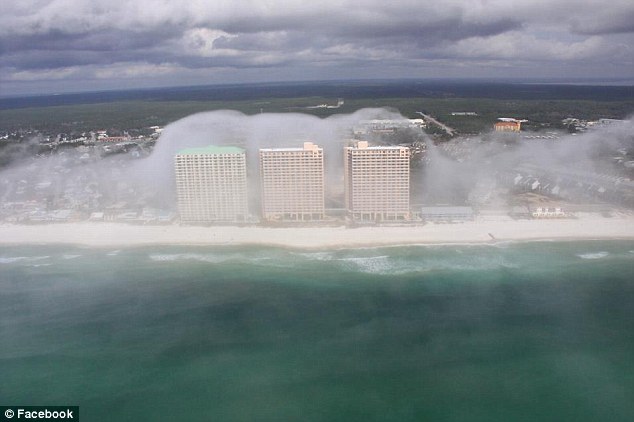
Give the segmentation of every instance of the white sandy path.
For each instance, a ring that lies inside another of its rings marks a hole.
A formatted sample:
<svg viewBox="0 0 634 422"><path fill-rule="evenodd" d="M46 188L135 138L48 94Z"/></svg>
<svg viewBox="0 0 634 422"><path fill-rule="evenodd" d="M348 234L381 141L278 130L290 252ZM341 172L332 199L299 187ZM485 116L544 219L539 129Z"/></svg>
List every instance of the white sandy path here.
<svg viewBox="0 0 634 422"><path fill-rule="evenodd" d="M634 239L634 217L606 218L595 216L585 216L577 219L561 220L513 220L502 217L489 221L482 220L457 224L428 224L423 226L401 227L368 227L356 228L334 227L296 228L234 227L198 227L173 225L167 226L142 226L112 223L80 223L37 225L0 225L0 244L73 244L91 246L135 246L155 244L176 245L242 245L247 244L272 245L299 248L318 248L443 243L466 243L491 242L490 232L498 241L513 240L562 239Z"/></svg>

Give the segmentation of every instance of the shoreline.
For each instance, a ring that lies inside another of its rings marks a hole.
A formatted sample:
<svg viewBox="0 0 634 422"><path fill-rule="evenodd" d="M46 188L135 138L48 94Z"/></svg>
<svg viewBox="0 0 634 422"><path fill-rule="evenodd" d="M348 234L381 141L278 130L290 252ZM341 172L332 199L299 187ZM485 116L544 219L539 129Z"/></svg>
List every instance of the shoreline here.
<svg viewBox="0 0 634 422"><path fill-rule="evenodd" d="M428 224L421 226L379 226L348 228L343 226L335 227L314 227L280 228L217 226L206 227L171 225L163 226L139 226L120 223L94 223L88 222L35 225L0 224L0 245L57 244L99 247L126 247L158 245L207 246L228 246L249 245L270 246L303 249L455 244L492 244L511 241L528 241L621 240L634 239L634 217L630 215L610 218L589 214L575 219L555 220L515 220L505 217L450 224Z"/></svg>

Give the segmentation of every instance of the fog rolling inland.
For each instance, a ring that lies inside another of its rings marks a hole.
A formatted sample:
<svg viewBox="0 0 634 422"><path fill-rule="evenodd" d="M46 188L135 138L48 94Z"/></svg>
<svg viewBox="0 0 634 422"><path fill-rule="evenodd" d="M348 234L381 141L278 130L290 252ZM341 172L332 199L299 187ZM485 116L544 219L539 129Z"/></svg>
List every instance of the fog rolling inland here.
<svg viewBox="0 0 634 422"><path fill-rule="evenodd" d="M37 209L56 209L79 208L83 211L96 211L115 205L127 208L140 208L145 206L175 210L174 157L177 152L185 148L213 145L230 145L242 147L247 151L250 196L256 201L258 197L258 152L259 148L302 147L304 141L311 141L324 149L325 157L324 161L327 185L343 187L342 158L342 147L351 136L353 127L363 120L382 119L403 119L398 113L384 109L363 109L352 114L336 115L323 119L300 113L246 115L236 111L226 110L194 114L166 126L153 149L133 147L112 153L116 146L107 142L96 141L95 145L78 147L60 146L49 148L38 139L33 139L8 151L7 164L0 172L0 200L1 204L38 201Z"/></svg>
<svg viewBox="0 0 634 422"><path fill-rule="evenodd" d="M436 142L421 131L411 129L389 136L371 133L359 137L378 145L423 142L427 150L422 155L413 155L412 189L412 202L462 204L473 200L471 193L480 185L489 185L498 182L501 174L513 175L516 171L531 172L536 176L552 175L557 179L560 174L577 175L581 178L591 178L598 174L623 178L634 175L626 164L634 159L634 121L630 119L574 135L560 132L551 137L533 138L524 134L489 133L474 137L458 138L444 142ZM173 194L173 157L182 148L212 145L234 145L246 148L251 195L257 197L258 175L258 152L259 148L300 147L304 141L311 141L324 148L324 161L328 194L343 192L343 148L353 136L353 128L358 127L360 122L376 119L402 120L407 119L394 110L380 109L362 109L352 114L341 114L323 118L297 113L245 115L234 111L217 111L195 114L166 126L151 156L138 162L131 169L135 179L167 187L167 195Z"/></svg>
<svg viewBox="0 0 634 422"><path fill-rule="evenodd" d="M324 118L298 113L268 113L253 115L246 115L239 112L226 110L200 113L186 117L165 127L153 152L148 158L139 161L130 170L137 180L168 187L166 194L171 195L174 191L174 155L185 148L213 145L220 146L239 146L246 150L248 166L249 191L254 200L258 198L259 172L258 151L262 148L301 148L306 141L313 142L324 149L324 162L327 191L343 191L343 148L353 136L352 130L360 121L378 119L404 120L403 116L391 110L377 108L375 109L363 109L351 114L339 114ZM378 137L373 136L371 140L382 142Z"/></svg>
<svg viewBox="0 0 634 422"><path fill-rule="evenodd" d="M624 191L634 195L631 182L634 174L634 121L630 119L577 134L561 132L536 133L524 132L520 134L500 133L493 132L473 137L457 138L447 142L433 143L428 140L425 163L416 173L412 188L414 199L426 203L463 204L477 202L473 191L483 190L496 185L522 191L521 183L529 183L533 190L546 195L562 196L566 199L592 199L590 193L579 198L575 190L596 188L599 193L612 189Z"/></svg>
<svg viewBox="0 0 634 422"><path fill-rule="evenodd" d="M230 145L242 147L247 151L249 186L253 214L257 213L259 177L258 152L259 148L301 147L304 141L311 141L324 149L327 206L341 207L343 194L343 148L355 135L352 130L362 122L377 119L401 120L406 118L392 110L376 108L322 118L298 113L245 115L239 112L226 110L194 114L166 126L152 150L132 150L125 154L100 155L94 151L106 147L98 143L89 155L86 151L89 147L60 149L45 156L31 154L0 172L0 203L36 200L45 203L48 210L81 207L81 211L97 211L116 204L130 208L152 207L175 210L174 156L180 149L212 145ZM368 140L374 145L401 144L413 146L411 186L412 204L450 204L457 205L482 203L482 197L495 186L516 189L524 183L543 194L561 196L565 199L593 199L586 192L594 189L601 194L597 199L630 205L624 198L634 195L631 186L634 175L634 121L630 119L599 127L574 135L562 132L547 136L537 136L543 132L510 134L492 132L473 137L460 137L447 141L433 140L420 130L408 129L389 135L370 132L356 137Z"/></svg>

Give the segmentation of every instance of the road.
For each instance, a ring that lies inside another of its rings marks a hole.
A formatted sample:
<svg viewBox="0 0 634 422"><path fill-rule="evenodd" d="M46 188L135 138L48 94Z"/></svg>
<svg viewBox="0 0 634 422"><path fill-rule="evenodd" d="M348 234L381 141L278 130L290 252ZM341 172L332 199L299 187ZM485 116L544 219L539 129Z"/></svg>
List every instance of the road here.
<svg viewBox="0 0 634 422"><path fill-rule="evenodd" d="M416 112L416 113L421 115L425 120L434 124L438 126L446 132L449 136L453 136L456 131L456 130L438 121L438 120L431 116L425 114L421 112Z"/></svg>

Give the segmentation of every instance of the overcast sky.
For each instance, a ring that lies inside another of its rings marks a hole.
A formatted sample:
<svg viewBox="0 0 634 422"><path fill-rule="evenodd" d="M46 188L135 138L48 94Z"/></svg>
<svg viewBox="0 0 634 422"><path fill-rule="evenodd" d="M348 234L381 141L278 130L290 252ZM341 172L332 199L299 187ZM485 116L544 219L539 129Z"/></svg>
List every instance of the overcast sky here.
<svg viewBox="0 0 634 422"><path fill-rule="evenodd" d="M437 78L441 77L514 78L634 78L634 0L325 0L321 2L301 0L9 0L0 4L0 95L160 86L247 82L379 78Z"/></svg>

